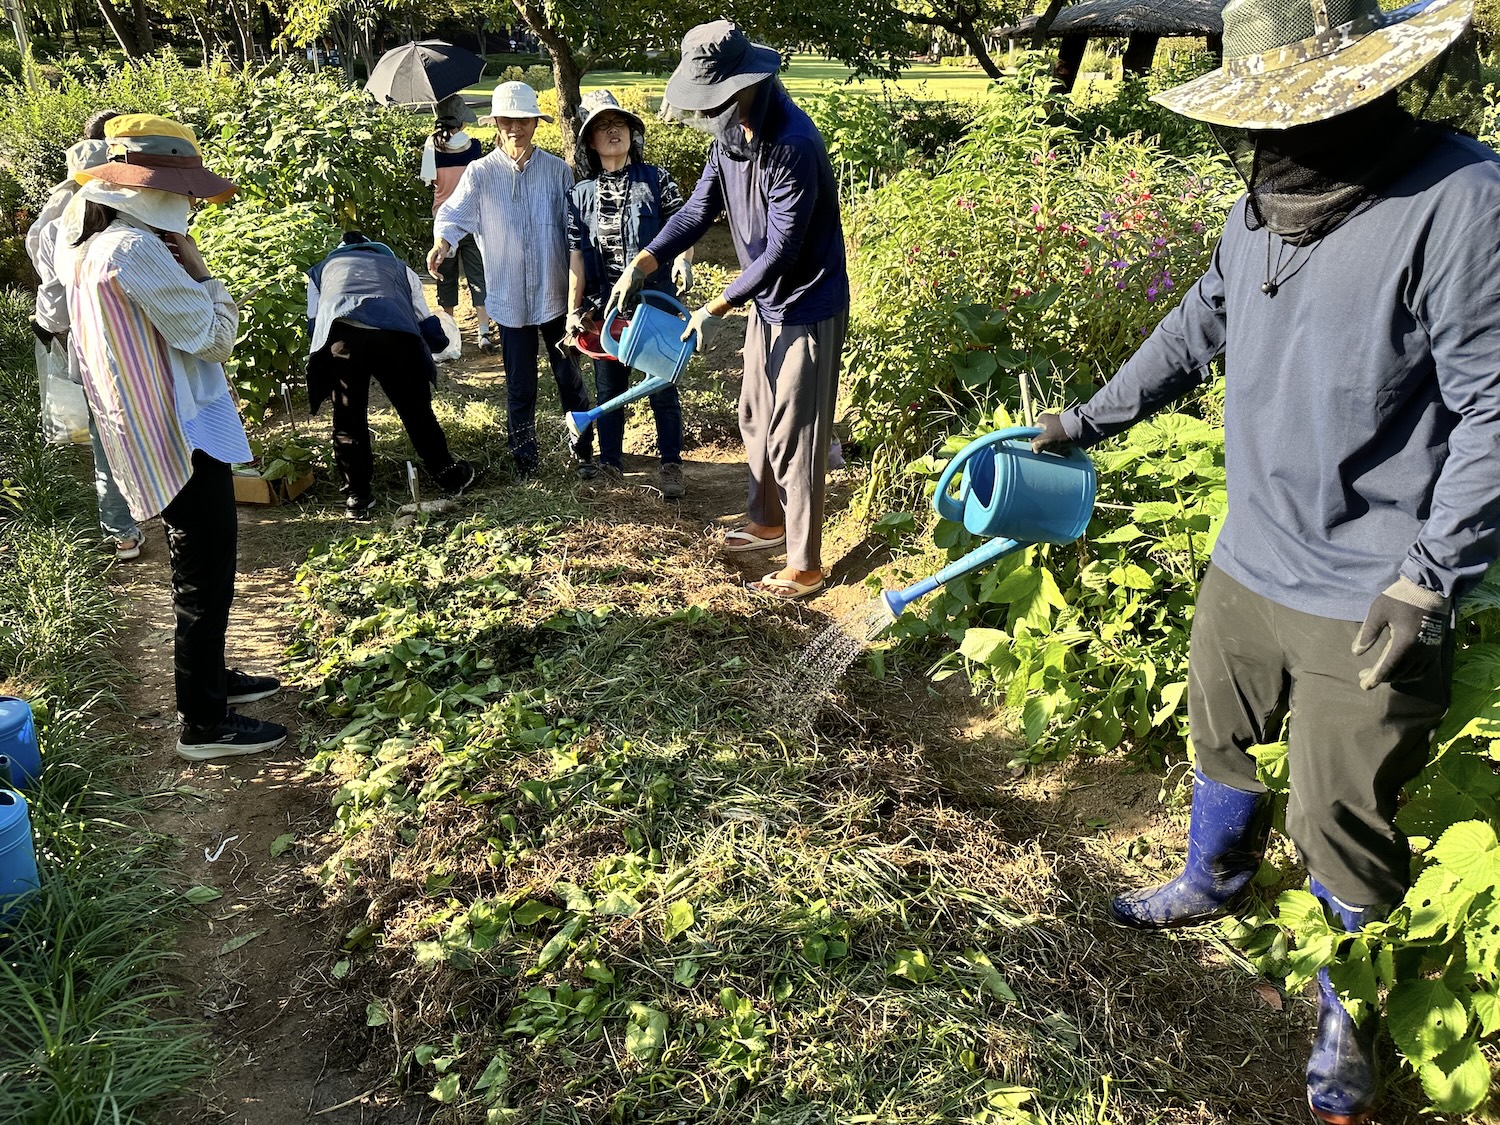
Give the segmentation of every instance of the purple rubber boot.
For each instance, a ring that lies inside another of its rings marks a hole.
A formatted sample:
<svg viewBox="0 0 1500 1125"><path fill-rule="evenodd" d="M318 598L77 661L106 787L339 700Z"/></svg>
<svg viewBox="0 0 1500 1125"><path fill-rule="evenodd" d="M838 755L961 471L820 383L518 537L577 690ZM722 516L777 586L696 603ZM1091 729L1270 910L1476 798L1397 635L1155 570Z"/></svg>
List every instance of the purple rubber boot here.
<svg viewBox="0 0 1500 1125"><path fill-rule="evenodd" d="M1164 929L1198 924L1228 914L1234 900L1248 885L1261 864L1269 834L1272 808L1270 793L1250 793L1214 781L1195 771L1187 857L1183 873L1167 883L1114 897L1109 907L1112 922L1135 929Z"/></svg>
<svg viewBox="0 0 1500 1125"><path fill-rule="evenodd" d="M1318 1018L1306 1072L1308 1105L1317 1118L1332 1125L1359 1125L1367 1120L1375 1102L1377 1090L1373 1045L1379 1021L1373 1013L1357 1023L1343 1007L1325 968L1317 974L1319 1002ZM1366 923L1378 920L1386 914L1386 907L1350 905L1336 898L1314 878L1309 882L1312 893L1342 922L1345 931L1356 932Z"/></svg>

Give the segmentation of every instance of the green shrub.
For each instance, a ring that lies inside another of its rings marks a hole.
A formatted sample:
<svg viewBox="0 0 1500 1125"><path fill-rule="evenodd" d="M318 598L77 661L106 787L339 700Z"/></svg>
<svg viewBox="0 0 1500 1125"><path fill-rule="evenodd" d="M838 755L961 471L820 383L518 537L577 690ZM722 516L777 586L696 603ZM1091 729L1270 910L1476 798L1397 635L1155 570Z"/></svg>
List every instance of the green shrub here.
<svg viewBox="0 0 1500 1125"><path fill-rule="evenodd" d="M95 112L103 108L164 114L192 126L202 135L212 116L222 111L233 111L243 103L245 90L254 78L234 71L222 60L204 69L188 69L168 52L140 62L113 67L74 56L60 65L53 83L29 87L16 82L0 87L0 166L7 167L20 183L23 203L38 208L53 186L65 176L65 149L80 138L82 125Z"/></svg>
<svg viewBox="0 0 1500 1125"><path fill-rule="evenodd" d="M1136 137L1093 140L1069 120L1054 121L1049 112L1050 65L1034 56L1019 76L1002 84L940 173L908 169L852 207L848 222L853 300L845 389L856 442L877 451L866 495L876 505L913 490L900 468L939 446L950 433L970 431L975 418L1016 404L1023 372L1034 395L1052 404L1085 392L1113 372L1201 270L1218 227L1239 187L1221 155L1174 157Z"/></svg>
<svg viewBox="0 0 1500 1125"><path fill-rule="evenodd" d="M234 206L203 208L194 220L193 231L213 275L223 280L240 307L239 337L226 369L240 396L247 421L257 422L276 397L280 384L301 385L309 343L306 333L306 270L323 258L339 240L342 227L333 221L324 206L305 202L276 207L263 202L247 201Z"/></svg>

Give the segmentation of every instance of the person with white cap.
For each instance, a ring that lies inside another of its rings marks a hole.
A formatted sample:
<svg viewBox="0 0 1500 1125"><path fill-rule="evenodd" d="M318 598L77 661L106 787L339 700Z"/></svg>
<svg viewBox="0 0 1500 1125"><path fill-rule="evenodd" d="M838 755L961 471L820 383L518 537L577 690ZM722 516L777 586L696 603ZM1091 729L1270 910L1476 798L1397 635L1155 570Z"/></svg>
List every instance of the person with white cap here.
<svg viewBox="0 0 1500 1125"><path fill-rule="evenodd" d="M1232 0L1223 10L1225 63L1216 71L1156 96L1163 105L1213 126L1249 188L1232 209L1208 269L1115 377L1085 404L1042 417L1038 451L1093 445L1201 386L1222 353L1228 510L1200 588L1190 639L1188 709L1196 767L1185 871L1167 883L1115 896L1109 914L1120 925L1149 930L1195 924L1231 911L1263 858L1273 813L1249 748L1286 738L1291 779L1285 822L1336 933L1355 932L1402 900L1410 883L1411 854L1394 817L1403 787L1422 770L1450 697L1456 606L1500 553L1500 367L1500 156L1467 135L1431 121L1432 108L1482 104L1475 88L1435 103L1431 94L1463 85L1471 0L1428 0L1385 14L1374 0ZM1377 1098L1372 987L1351 1017L1325 968L1318 973L1318 1019L1305 1077L1308 1103L1318 1119L1339 1124L1367 1120Z"/></svg>
<svg viewBox="0 0 1500 1125"><path fill-rule="evenodd" d="M459 94L454 94L438 103L435 109L436 127L424 142L419 177L434 188L433 215L453 192L467 166L483 156L482 144L463 130L463 125L477 121L476 116ZM460 267L464 275L477 321L476 346L491 355L498 347L485 306L486 292L482 251L474 235L466 235L460 240L455 255L445 259L436 275L438 305L451 319L456 313Z"/></svg>
<svg viewBox="0 0 1500 1125"><path fill-rule="evenodd" d="M497 129L497 150L469 165L451 196L439 207L434 222L434 243L425 263L435 276L465 236L478 234L485 253L486 307L498 325L507 386L507 437L516 473L524 478L536 472L541 461L535 433L539 338L548 358L564 412L585 411L591 406L577 364L564 343L568 290L567 207L574 179L568 164L533 144L538 121L552 119L540 111L535 91L522 82L502 82L493 90L490 120ZM586 479L597 475L591 427L574 444L578 476Z"/></svg>
<svg viewBox="0 0 1500 1125"><path fill-rule="evenodd" d="M643 161L644 124L638 116L622 107L609 90L598 90L585 95L580 104L579 165L590 173L572 188L569 224L570 272L569 339L593 327L606 298L634 256L684 204L682 192L666 170ZM661 491L666 499L680 499L686 492L681 455L683 436L680 394L675 384L649 396L656 431ZM615 410L598 418L599 457L605 471L619 478L623 472L624 412ZM685 293L692 285L692 248L679 253L669 269L660 269L643 284L656 291ZM608 401L625 391L630 381L629 369L616 359L594 358L595 391L600 401Z"/></svg>
<svg viewBox="0 0 1500 1125"><path fill-rule="evenodd" d="M83 128L83 137L66 151L67 177L55 187L24 239L26 250L40 281L34 308L33 326L39 342L39 362L45 362L75 385L83 384L76 350L71 346L65 287L56 275L55 259L62 214L79 187L74 175L80 170L108 160L108 148L103 138L105 124L120 113L107 109L91 116ZM145 537L118 488L98 436L97 425L89 411L89 430L99 522L103 532L114 544L115 558L123 562L140 558Z"/></svg>
<svg viewBox="0 0 1500 1125"><path fill-rule="evenodd" d="M237 524L231 465L250 460L251 451L223 366L237 340L238 312L223 283L213 278L187 229L193 201L224 202L237 186L206 169L193 130L175 121L145 113L116 116L104 128L111 159L76 173L80 188L63 214L57 261L88 396L105 453L132 513L138 520L160 515L167 532L175 614L174 661L177 710L182 726L176 753L194 762L271 750L286 741L286 727L237 714L229 705L265 698L279 690L279 680L225 669L225 637L234 590Z"/></svg>
<svg viewBox="0 0 1500 1125"><path fill-rule="evenodd" d="M730 309L751 303L746 332L739 420L749 468L748 523L724 535L723 549L734 553L787 547L787 566L747 585L753 592L780 599L804 598L824 588L821 547L826 482L838 380L849 313L849 286L836 181L823 140L809 117L786 93L777 76L782 61L778 51L751 42L735 24L722 20L696 26L683 37L681 58L668 83L662 110L713 136L704 172L686 204L630 263L608 302L627 309L648 276L701 238L720 214L725 214L742 273L695 312L682 339L696 338L700 351Z"/></svg>

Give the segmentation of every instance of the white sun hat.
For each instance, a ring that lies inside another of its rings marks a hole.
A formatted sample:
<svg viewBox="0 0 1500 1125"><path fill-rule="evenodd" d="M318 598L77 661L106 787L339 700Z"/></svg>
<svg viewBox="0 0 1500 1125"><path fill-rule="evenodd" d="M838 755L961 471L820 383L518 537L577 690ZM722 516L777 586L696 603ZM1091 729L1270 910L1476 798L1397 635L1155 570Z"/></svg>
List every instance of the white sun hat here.
<svg viewBox="0 0 1500 1125"><path fill-rule="evenodd" d="M511 81L498 84L493 91L490 114L481 120L489 124L497 118L537 118L552 123L552 116L540 112L536 91L523 82Z"/></svg>

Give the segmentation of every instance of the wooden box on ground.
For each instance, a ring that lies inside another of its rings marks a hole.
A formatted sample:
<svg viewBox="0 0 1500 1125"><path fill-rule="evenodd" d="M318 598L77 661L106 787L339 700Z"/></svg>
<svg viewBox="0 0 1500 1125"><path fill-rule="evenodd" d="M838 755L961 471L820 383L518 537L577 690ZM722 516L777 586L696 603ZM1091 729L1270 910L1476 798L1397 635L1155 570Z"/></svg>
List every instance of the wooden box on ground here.
<svg viewBox="0 0 1500 1125"><path fill-rule="evenodd" d="M298 497L312 485L313 474L310 469L299 477L266 480L252 469L237 469L232 476L236 503L264 506L275 506Z"/></svg>

